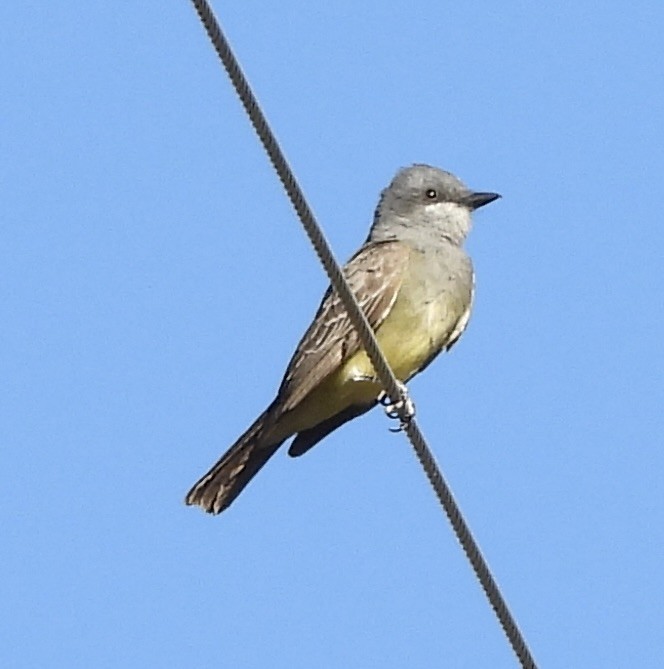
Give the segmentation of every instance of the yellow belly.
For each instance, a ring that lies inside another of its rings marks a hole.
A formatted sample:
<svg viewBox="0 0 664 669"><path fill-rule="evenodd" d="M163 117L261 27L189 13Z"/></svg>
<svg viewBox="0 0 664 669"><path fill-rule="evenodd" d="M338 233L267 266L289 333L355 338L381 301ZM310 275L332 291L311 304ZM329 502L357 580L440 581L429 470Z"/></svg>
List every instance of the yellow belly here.
<svg viewBox="0 0 664 669"><path fill-rule="evenodd" d="M466 308L465 304L450 303L449 299L415 303L408 298L411 292L402 290L391 311L376 333L377 340L390 365L398 379L405 382L421 369L424 364L447 343L450 334ZM359 350L305 398L300 405L281 420L278 431L286 435L310 428L355 404L368 404L375 400L382 389L381 384L365 379L376 377L365 350Z"/></svg>
<svg viewBox="0 0 664 669"><path fill-rule="evenodd" d="M398 379L405 382L415 374L432 354L440 349L443 332L437 326L441 321L437 316L438 309L430 305L416 310L410 303L397 300L390 314L376 333L377 340L387 360ZM361 350L346 362L340 371L342 378L349 381L362 375L370 376L374 374L372 366L365 351Z"/></svg>

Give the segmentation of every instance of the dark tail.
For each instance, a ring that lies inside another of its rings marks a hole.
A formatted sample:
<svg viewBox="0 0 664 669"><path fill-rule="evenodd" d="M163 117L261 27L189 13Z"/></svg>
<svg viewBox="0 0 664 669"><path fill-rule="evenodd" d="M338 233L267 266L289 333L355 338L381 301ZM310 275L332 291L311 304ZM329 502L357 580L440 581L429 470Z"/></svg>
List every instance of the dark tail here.
<svg viewBox="0 0 664 669"><path fill-rule="evenodd" d="M377 402L375 401L368 404L358 405L353 405L310 429L299 432L291 444L288 453L291 457L298 457L304 454L326 436L350 420L363 414L375 406Z"/></svg>
<svg viewBox="0 0 664 669"><path fill-rule="evenodd" d="M280 446L283 441L276 443L264 443L264 429L268 420L269 408L252 425L221 458L193 487L186 496L186 504L199 506L209 513L218 514L228 507Z"/></svg>

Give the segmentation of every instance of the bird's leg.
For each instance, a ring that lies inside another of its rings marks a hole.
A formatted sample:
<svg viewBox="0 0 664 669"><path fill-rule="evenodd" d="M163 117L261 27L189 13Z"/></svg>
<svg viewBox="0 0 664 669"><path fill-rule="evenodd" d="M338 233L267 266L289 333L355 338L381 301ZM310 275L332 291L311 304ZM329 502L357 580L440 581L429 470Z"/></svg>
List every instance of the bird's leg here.
<svg viewBox="0 0 664 669"><path fill-rule="evenodd" d="M390 431L397 432L402 431L406 425L415 414L415 407L413 402L410 398L407 388L401 381L397 380L397 384L399 389L399 397L396 401L392 401L392 399L385 390L381 391L376 400L385 408L386 415L391 419L400 419L400 424L398 428L390 428ZM380 381L376 376L364 374L353 376L353 381L360 382L365 382L380 385Z"/></svg>
<svg viewBox="0 0 664 669"><path fill-rule="evenodd" d="M401 420L398 428L390 428L390 431L397 432L403 430L412 417L415 415L415 407L413 401L410 399L407 388L401 381L397 380L400 396L398 400L393 401L386 391L382 390L378 398L379 403L385 408L385 412L388 418Z"/></svg>

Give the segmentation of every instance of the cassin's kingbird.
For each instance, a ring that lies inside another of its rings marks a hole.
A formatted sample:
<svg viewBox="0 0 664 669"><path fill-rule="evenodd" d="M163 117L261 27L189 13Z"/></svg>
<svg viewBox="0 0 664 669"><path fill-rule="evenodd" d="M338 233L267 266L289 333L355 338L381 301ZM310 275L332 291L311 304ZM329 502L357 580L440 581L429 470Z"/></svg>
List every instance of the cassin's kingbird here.
<svg viewBox="0 0 664 669"><path fill-rule="evenodd" d="M345 276L374 330L380 346L397 378L404 383L427 366L442 350L449 350L462 334L469 320L474 284L472 264L462 247L471 225L471 212L499 198L497 193L473 192L452 174L426 165L416 165L400 170L381 195L367 241L343 268ZM209 471L194 486L185 498L188 505L198 505L211 514L226 509L285 440L295 435L288 452L299 457L336 428L376 406L382 387L336 292L329 287L314 318L291 359L275 400Z"/></svg>

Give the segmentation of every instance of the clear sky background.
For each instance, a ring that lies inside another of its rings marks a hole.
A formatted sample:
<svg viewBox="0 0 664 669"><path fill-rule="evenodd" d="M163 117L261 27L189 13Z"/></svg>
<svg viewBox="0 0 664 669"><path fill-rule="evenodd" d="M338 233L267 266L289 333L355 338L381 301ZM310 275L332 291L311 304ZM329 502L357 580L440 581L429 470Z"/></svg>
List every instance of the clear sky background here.
<svg viewBox="0 0 664 669"><path fill-rule="evenodd" d="M189 2L2 2L0 129L0 574L0 666L12 669L188 667L295 668L514 667L511 651L404 437L388 433L388 420L378 410L339 430L301 460L279 453L226 514L215 518L183 505L183 495L268 403L327 283ZM664 7L661 0L625 2L308 2L216 2L217 12L340 261L349 257L365 236L379 193L400 166L423 161L451 170L477 190L498 190L504 198L479 212L468 246L478 274L475 311L463 340L410 385L421 424L541 667L664 667L664 419L664 307L662 270L664 175Z"/></svg>

